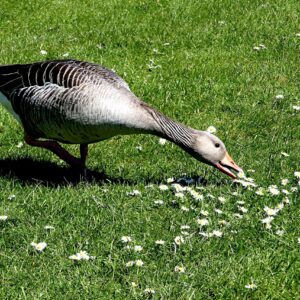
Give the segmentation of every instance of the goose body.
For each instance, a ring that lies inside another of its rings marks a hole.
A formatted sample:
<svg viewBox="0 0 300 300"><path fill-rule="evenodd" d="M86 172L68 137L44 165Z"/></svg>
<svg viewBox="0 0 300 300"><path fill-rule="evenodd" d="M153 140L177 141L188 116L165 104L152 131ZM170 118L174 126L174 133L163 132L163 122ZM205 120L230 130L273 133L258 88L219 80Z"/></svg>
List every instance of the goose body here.
<svg viewBox="0 0 300 300"><path fill-rule="evenodd" d="M29 64L11 65L0 66L0 102L15 118L24 127L25 140L28 144L49 149L70 164L80 165L84 166L87 153L87 145L107 139L117 135L124 134L147 133L166 138L175 143L193 156L201 161L215 166L231 177L236 176L227 169L241 170L229 156L223 143L216 137L206 132L196 130L185 126L174 121L143 102L131 92L127 83L113 72L99 65L75 60L64 60L60 61L48 61ZM76 159L59 145L57 141L62 143L81 144L81 159ZM223 159L223 165L217 166ZM41 138L48 141L40 141Z"/></svg>

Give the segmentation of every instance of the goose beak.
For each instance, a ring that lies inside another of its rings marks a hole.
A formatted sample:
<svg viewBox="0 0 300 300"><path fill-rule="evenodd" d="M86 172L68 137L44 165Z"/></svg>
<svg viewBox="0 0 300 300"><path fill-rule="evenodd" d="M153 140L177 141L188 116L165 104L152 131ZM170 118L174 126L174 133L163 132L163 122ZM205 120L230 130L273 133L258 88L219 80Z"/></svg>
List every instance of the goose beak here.
<svg viewBox="0 0 300 300"><path fill-rule="evenodd" d="M230 171L230 169L235 171L239 173L244 171L233 161L233 160L229 155L226 151L225 157L219 162L215 164L215 167L221 171L222 172L234 179L238 178L237 177L235 174Z"/></svg>

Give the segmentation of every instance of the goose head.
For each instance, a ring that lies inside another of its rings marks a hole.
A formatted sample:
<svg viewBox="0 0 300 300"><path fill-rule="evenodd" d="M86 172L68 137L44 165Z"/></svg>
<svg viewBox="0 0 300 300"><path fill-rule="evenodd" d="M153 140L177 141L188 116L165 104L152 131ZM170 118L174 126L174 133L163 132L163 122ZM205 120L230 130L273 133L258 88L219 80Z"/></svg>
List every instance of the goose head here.
<svg viewBox="0 0 300 300"><path fill-rule="evenodd" d="M192 155L197 159L209 165L213 166L222 172L234 179L237 177L231 170L238 172L244 172L234 161L229 155L223 142L216 136L208 132L204 131L199 131L197 130L194 136L194 141L192 149Z"/></svg>

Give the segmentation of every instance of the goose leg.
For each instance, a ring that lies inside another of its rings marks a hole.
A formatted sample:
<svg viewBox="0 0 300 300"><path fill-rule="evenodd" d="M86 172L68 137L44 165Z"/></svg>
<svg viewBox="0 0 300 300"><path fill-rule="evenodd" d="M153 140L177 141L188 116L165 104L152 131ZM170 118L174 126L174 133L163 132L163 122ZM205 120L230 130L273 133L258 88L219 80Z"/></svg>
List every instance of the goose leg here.
<svg viewBox="0 0 300 300"><path fill-rule="evenodd" d="M70 154L70 153L58 144L57 142L49 140L45 141L41 141L37 140L26 134L25 135L25 142L30 145L36 147L44 148L49 150L55 154L61 159L73 167L82 168L82 159L79 159Z"/></svg>
<svg viewBox="0 0 300 300"><path fill-rule="evenodd" d="M88 144L80 144L80 156L81 162L83 169L83 177L86 178L87 178L87 174L86 161L88 153Z"/></svg>

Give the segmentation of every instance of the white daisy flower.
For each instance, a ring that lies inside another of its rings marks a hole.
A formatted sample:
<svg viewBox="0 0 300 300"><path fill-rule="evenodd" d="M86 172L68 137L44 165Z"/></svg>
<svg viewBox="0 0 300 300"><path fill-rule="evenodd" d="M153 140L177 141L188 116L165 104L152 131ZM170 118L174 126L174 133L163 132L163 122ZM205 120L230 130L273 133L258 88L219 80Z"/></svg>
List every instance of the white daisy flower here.
<svg viewBox="0 0 300 300"><path fill-rule="evenodd" d="M209 212L205 210L201 210L200 213L200 214L204 216L208 216L209 214Z"/></svg>
<svg viewBox="0 0 300 300"><path fill-rule="evenodd" d="M139 259L135 261L135 265L138 267L140 267L144 265L144 262L141 260Z"/></svg>
<svg viewBox="0 0 300 300"><path fill-rule="evenodd" d="M238 213L234 213L233 215L238 218L241 219L244 217L243 215Z"/></svg>
<svg viewBox="0 0 300 300"><path fill-rule="evenodd" d="M252 283L245 285L245 288L250 289L256 289L257 287L257 285L252 282Z"/></svg>
<svg viewBox="0 0 300 300"><path fill-rule="evenodd" d="M275 209L267 207L266 205L264 208L264 210L268 216L273 216L277 215L277 214L279 210L275 208Z"/></svg>
<svg viewBox="0 0 300 300"><path fill-rule="evenodd" d="M287 179L282 179L281 182L282 185L285 186L289 183L289 180Z"/></svg>
<svg viewBox="0 0 300 300"><path fill-rule="evenodd" d="M206 131L213 134L217 132L217 129L213 126L209 126Z"/></svg>
<svg viewBox="0 0 300 300"><path fill-rule="evenodd" d="M132 241L132 237L128 236L123 236L122 235L121 240L123 243L128 243Z"/></svg>
<svg viewBox="0 0 300 300"><path fill-rule="evenodd" d="M150 288L146 288L144 291L145 294L151 294L149 295L154 294L155 294L155 290Z"/></svg>
<svg viewBox="0 0 300 300"><path fill-rule="evenodd" d="M208 237L208 234L205 232L199 232L199 235L206 237Z"/></svg>
<svg viewBox="0 0 300 300"><path fill-rule="evenodd" d="M289 204L290 202L288 198L286 196L283 200L284 205L285 204Z"/></svg>
<svg viewBox="0 0 300 300"><path fill-rule="evenodd" d="M185 206L181 206L181 208L180 209L185 212L188 212L190 209Z"/></svg>
<svg viewBox="0 0 300 300"><path fill-rule="evenodd" d="M218 209L215 208L214 211L218 214L222 214L224 212L222 210Z"/></svg>
<svg viewBox="0 0 300 300"><path fill-rule="evenodd" d="M142 146L139 145L139 146L134 147L139 151L142 151L143 150Z"/></svg>
<svg viewBox="0 0 300 300"><path fill-rule="evenodd" d="M280 193L280 191L279 191L277 186L276 185L272 185L268 187L269 193L272 195L279 195Z"/></svg>
<svg viewBox="0 0 300 300"><path fill-rule="evenodd" d="M180 245L184 243L185 241L183 237L181 236L176 236L174 240L176 245Z"/></svg>
<svg viewBox="0 0 300 300"><path fill-rule="evenodd" d="M284 208L284 203L279 203L276 207L276 209L280 210Z"/></svg>
<svg viewBox="0 0 300 300"><path fill-rule="evenodd" d="M209 221L206 219L197 219L196 221L198 225L203 226L205 226L209 224Z"/></svg>
<svg viewBox="0 0 300 300"><path fill-rule="evenodd" d="M247 213L248 211L249 210L242 206L239 206L238 209L239 210L243 213Z"/></svg>
<svg viewBox="0 0 300 300"><path fill-rule="evenodd" d="M87 252L88 251L81 251L75 255L79 256L77 257L80 257L81 260L87 260L87 261L95 258L94 256L90 256Z"/></svg>
<svg viewBox="0 0 300 300"><path fill-rule="evenodd" d="M193 198L198 201L200 201L204 199L204 196L194 190L190 190L190 193Z"/></svg>
<svg viewBox="0 0 300 300"><path fill-rule="evenodd" d="M294 174L295 177L300 178L300 171L295 171Z"/></svg>
<svg viewBox="0 0 300 300"><path fill-rule="evenodd" d="M143 247L139 245L135 245L137 246L134 246L134 251L137 252L141 252L143 249Z"/></svg>
<svg viewBox="0 0 300 300"><path fill-rule="evenodd" d="M54 227L49 225L47 225L43 227L45 228L43 229L50 230L54 230Z"/></svg>
<svg viewBox="0 0 300 300"><path fill-rule="evenodd" d="M31 245L32 246L38 251L41 252L47 247L47 243L46 242L42 242L38 243L32 242Z"/></svg>
<svg viewBox="0 0 300 300"><path fill-rule="evenodd" d="M69 53L67 52L62 55L64 57L68 57L69 55Z"/></svg>
<svg viewBox="0 0 300 300"><path fill-rule="evenodd" d="M169 189L170 188L166 185L163 184L159 185L159 189L163 191L165 191Z"/></svg>
<svg viewBox="0 0 300 300"><path fill-rule="evenodd" d="M0 221L4 221L8 219L8 216L6 215L1 215L0 217Z"/></svg>
<svg viewBox="0 0 300 300"><path fill-rule="evenodd" d="M165 243L165 241L163 240L156 240L155 243L157 245L164 245Z"/></svg>
<svg viewBox="0 0 300 300"><path fill-rule="evenodd" d="M40 54L43 55L47 55L48 54L46 50L40 50Z"/></svg>
<svg viewBox="0 0 300 300"><path fill-rule="evenodd" d="M270 224L274 219L274 217L270 216L267 217L261 220L262 223L265 224Z"/></svg>
<svg viewBox="0 0 300 300"><path fill-rule="evenodd" d="M223 234L224 233L218 230L213 230L211 234L210 233L211 236L222 237Z"/></svg>
<svg viewBox="0 0 300 300"><path fill-rule="evenodd" d="M236 203L240 205L244 205L246 203L243 201L237 201Z"/></svg>
<svg viewBox="0 0 300 300"><path fill-rule="evenodd" d="M13 201L16 197L17 196L13 194L9 196L8 197L7 199L10 201Z"/></svg>
<svg viewBox="0 0 300 300"><path fill-rule="evenodd" d="M167 183L173 183L174 182L174 178L168 178L167 181Z"/></svg>
<svg viewBox="0 0 300 300"><path fill-rule="evenodd" d="M23 142L19 142L16 147L18 148L22 148L24 145L24 143Z"/></svg>
<svg viewBox="0 0 300 300"><path fill-rule="evenodd" d="M159 139L159 144L161 145L165 145L167 141L166 139L160 138Z"/></svg>
<svg viewBox="0 0 300 300"><path fill-rule="evenodd" d="M181 266L175 266L174 271L177 273L185 273L185 267Z"/></svg>
<svg viewBox="0 0 300 300"><path fill-rule="evenodd" d="M134 266L135 262L133 261L128 261L125 265L126 267L130 267Z"/></svg>
<svg viewBox="0 0 300 300"><path fill-rule="evenodd" d="M284 231L282 230L277 230L276 233L278 236L283 236L284 235Z"/></svg>
<svg viewBox="0 0 300 300"><path fill-rule="evenodd" d="M221 225L229 225L230 223L225 220L221 220L217 222Z"/></svg>
<svg viewBox="0 0 300 300"><path fill-rule="evenodd" d="M190 229L190 226L188 225L183 225L179 228L182 230L186 230Z"/></svg>
<svg viewBox="0 0 300 300"><path fill-rule="evenodd" d="M294 105L293 104L292 108L297 111L300 111L300 106Z"/></svg>
<svg viewBox="0 0 300 300"><path fill-rule="evenodd" d="M70 256L69 255L69 259L73 260L75 262L81 260L81 256L80 258L79 256L75 254Z"/></svg>
<svg viewBox="0 0 300 300"><path fill-rule="evenodd" d="M262 50L261 49L259 46L255 46L254 45L253 50L258 51Z"/></svg>
<svg viewBox="0 0 300 300"><path fill-rule="evenodd" d="M285 157L289 157L290 155L289 154L285 152L281 152L281 155Z"/></svg>
<svg viewBox="0 0 300 300"><path fill-rule="evenodd" d="M260 196L263 196L265 193L265 189L261 187L259 187L255 193Z"/></svg>
<svg viewBox="0 0 300 300"><path fill-rule="evenodd" d="M281 94L279 94L275 96L276 100L280 100L284 99L284 96Z"/></svg>
<svg viewBox="0 0 300 300"><path fill-rule="evenodd" d="M133 282L131 282L131 287L135 288L139 285L137 283Z"/></svg>
<svg viewBox="0 0 300 300"><path fill-rule="evenodd" d="M156 205L163 205L164 203L164 201L162 200L155 200L154 203Z"/></svg>
<svg viewBox="0 0 300 300"><path fill-rule="evenodd" d="M224 197L218 197L218 199L223 205L226 201L226 198Z"/></svg>
<svg viewBox="0 0 300 300"><path fill-rule="evenodd" d="M283 194L287 195L291 194L290 193L288 190L284 189L282 191Z"/></svg>
<svg viewBox="0 0 300 300"><path fill-rule="evenodd" d="M296 192L298 189L298 187L291 187L291 192Z"/></svg>
<svg viewBox="0 0 300 300"><path fill-rule="evenodd" d="M134 190L131 192L126 192L126 195L133 196L140 196L141 194L142 193L138 190Z"/></svg>
<svg viewBox="0 0 300 300"><path fill-rule="evenodd" d="M184 196L184 194L182 192L178 192L174 194L176 197L183 198Z"/></svg>

